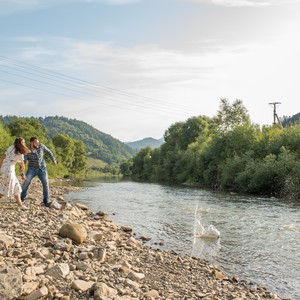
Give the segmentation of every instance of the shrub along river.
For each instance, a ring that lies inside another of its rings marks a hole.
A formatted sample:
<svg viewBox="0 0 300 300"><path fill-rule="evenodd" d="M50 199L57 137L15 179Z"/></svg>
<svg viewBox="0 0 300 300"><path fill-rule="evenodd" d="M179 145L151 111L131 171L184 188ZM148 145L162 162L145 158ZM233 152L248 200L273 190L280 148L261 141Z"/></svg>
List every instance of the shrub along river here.
<svg viewBox="0 0 300 300"><path fill-rule="evenodd" d="M224 271L231 276L236 274L241 280L267 286L269 290L277 293L283 297L300 300L300 233L299 202L287 202L273 198L269 198L223 193L193 188L113 180L85 182L82 190L66 195L66 199L88 205L93 212L104 211L108 213L110 218L118 224L131 226L136 237L142 237L152 238L146 243L151 247L174 251L180 254L198 257L223 267ZM220 239L204 238L199 237L200 224L205 228L209 225L213 225L220 233Z"/></svg>

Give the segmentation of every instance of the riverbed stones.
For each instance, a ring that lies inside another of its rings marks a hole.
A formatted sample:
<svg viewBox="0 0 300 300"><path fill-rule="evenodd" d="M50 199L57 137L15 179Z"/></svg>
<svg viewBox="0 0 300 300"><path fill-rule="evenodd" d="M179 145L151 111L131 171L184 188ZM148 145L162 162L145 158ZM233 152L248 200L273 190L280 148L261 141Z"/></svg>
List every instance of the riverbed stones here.
<svg viewBox="0 0 300 300"><path fill-rule="evenodd" d="M150 300L154 299L161 300L223 300L282 299L277 295L270 292L265 288L250 286L246 283L241 282L237 276L230 278L220 268L212 266L201 260L193 257L181 256L172 251L164 251L148 247L132 235L132 228L125 226L119 226L110 220L106 213L94 213L87 209L76 206L69 202L65 201L62 195L78 189L70 186L66 187L50 186L50 201L57 200L61 205L60 210L55 207L46 208L40 204L42 195L42 187L38 180L34 179L30 189L30 200L25 203L30 207L28 212L17 209L14 202L5 198L0 200L1 232L9 242L3 242L0 248L0 299L23 300L59 300ZM73 235L59 234L60 230L66 224L78 224L84 234L77 239Z"/></svg>

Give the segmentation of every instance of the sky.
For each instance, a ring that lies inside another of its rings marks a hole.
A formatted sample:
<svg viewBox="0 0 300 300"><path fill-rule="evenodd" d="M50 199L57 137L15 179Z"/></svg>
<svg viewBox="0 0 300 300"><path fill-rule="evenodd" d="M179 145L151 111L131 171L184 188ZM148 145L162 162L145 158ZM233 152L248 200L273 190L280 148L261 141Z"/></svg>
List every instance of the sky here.
<svg viewBox="0 0 300 300"><path fill-rule="evenodd" d="M222 97L232 103L237 99L241 99L253 122L262 125L273 124L273 106L268 103L279 102L276 106L278 117L291 116L300 112L299 72L300 68L300 0L50 0L0 0L0 115L14 115L24 117L62 116L83 121L123 142L135 141L148 137L159 139L172 124L186 121L189 117L204 115L210 117L216 116Z"/></svg>

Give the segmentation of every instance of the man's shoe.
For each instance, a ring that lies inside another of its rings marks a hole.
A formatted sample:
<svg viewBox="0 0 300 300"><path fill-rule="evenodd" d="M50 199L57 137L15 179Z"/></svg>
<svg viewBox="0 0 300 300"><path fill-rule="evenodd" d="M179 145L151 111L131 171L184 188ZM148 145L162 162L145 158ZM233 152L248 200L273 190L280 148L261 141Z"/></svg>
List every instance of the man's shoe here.
<svg viewBox="0 0 300 300"><path fill-rule="evenodd" d="M51 205L51 203L47 202L48 203L44 203L44 204L46 207L50 207Z"/></svg>

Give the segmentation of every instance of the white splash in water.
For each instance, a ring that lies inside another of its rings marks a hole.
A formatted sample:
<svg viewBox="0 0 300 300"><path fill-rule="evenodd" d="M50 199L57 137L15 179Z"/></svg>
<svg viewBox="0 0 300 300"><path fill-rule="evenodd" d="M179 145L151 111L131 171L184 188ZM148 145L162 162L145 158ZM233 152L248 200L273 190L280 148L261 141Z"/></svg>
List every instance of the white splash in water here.
<svg viewBox="0 0 300 300"><path fill-rule="evenodd" d="M201 223L199 219L195 221L196 222L194 230L194 236L202 238L208 238L217 239L220 237L220 233L219 230L216 229L214 225L208 225L206 229Z"/></svg>
<svg viewBox="0 0 300 300"><path fill-rule="evenodd" d="M205 228L201 223L201 215L197 215L200 213L201 214L206 214L208 213L210 209L205 209L201 207L198 210L198 203L197 206L195 210L195 216L194 235L195 237L206 238L217 239L221 236L220 235L219 229L218 231L213 224L209 225Z"/></svg>

